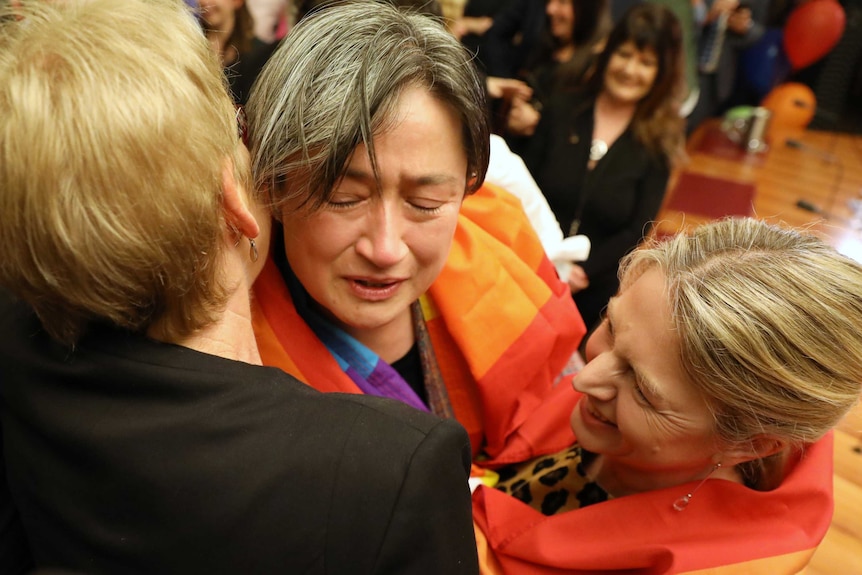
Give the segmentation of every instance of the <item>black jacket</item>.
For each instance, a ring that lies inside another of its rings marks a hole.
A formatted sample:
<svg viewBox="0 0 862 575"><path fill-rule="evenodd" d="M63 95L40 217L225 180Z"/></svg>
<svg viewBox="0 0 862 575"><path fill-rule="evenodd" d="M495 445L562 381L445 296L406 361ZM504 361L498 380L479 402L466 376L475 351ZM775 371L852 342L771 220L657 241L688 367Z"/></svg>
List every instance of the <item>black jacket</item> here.
<svg viewBox="0 0 862 575"><path fill-rule="evenodd" d="M29 311L0 300L0 418L8 487L0 483L0 573L24 572L29 552L37 567L60 568L83 573L474 573L478 571L467 480L471 451L466 434L456 421L443 421L393 401L367 396L319 393L277 369L236 362L106 328L96 330L72 351L51 341ZM21 526L30 546L24 548Z"/></svg>
<svg viewBox="0 0 862 575"><path fill-rule="evenodd" d="M564 235L568 235L574 220L579 219L578 234L586 235L592 241L589 259L581 264L589 278L590 287L575 295L575 300L588 328L594 325L607 301L619 287L616 279L619 259L640 243L659 210L664 197L670 173L668 160L650 152L635 137L631 129L627 129L610 147L606 154L591 171L587 169L593 130L593 103L582 96L562 92L553 99L543 113L524 159L561 226Z"/></svg>

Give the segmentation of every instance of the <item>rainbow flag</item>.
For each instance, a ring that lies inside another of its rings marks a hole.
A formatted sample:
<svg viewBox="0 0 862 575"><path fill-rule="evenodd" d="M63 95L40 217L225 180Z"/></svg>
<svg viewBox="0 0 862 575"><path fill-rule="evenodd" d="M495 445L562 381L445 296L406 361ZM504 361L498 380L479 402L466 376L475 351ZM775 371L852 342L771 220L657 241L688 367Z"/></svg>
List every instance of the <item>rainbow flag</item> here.
<svg viewBox="0 0 862 575"><path fill-rule="evenodd" d="M598 574L656 575L661 574L716 575L776 575L801 573L829 528L833 509L832 488L833 434L808 447L778 488L764 493L725 480L709 479L698 489L684 511L675 511L673 501L695 488L696 483L622 497L549 517L514 498L492 488L479 486L473 496L473 511L482 575L575 575Z"/></svg>

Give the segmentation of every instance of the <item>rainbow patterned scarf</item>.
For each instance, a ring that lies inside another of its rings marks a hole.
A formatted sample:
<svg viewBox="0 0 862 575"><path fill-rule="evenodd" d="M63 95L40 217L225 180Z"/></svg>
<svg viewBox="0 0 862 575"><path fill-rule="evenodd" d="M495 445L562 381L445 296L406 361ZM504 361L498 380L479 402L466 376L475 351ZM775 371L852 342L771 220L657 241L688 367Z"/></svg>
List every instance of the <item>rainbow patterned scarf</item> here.
<svg viewBox="0 0 862 575"><path fill-rule="evenodd" d="M683 512L673 509L673 501L695 488L698 482L614 499L548 517L509 495L481 485L473 495L473 511L482 575L575 575L598 574L654 575L665 574L715 575L787 575L801 573L829 528L833 510L832 479L833 438L831 433L806 449L779 487L766 493L720 479L707 480L696 492Z"/></svg>

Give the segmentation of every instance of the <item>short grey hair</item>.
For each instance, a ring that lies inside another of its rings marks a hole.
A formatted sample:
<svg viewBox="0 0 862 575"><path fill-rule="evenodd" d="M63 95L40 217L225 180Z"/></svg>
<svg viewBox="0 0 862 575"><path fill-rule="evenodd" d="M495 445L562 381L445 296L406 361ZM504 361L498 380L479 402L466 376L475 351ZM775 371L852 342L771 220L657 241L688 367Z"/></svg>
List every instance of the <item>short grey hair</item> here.
<svg viewBox="0 0 862 575"><path fill-rule="evenodd" d="M483 184L489 157L489 131L484 89L468 51L439 22L427 16L401 11L385 2L354 0L329 4L300 22L288 35L258 77L247 107L255 188L266 192L274 214L288 201L300 200L302 205L316 208L326 201L345 171L348 159L361 142L368 148L373 170L377 171L372 139L392 126L400 94L408 87L423 87L454 111L462 123L463 145L467 160L467 194L476 190Z"/></svg>

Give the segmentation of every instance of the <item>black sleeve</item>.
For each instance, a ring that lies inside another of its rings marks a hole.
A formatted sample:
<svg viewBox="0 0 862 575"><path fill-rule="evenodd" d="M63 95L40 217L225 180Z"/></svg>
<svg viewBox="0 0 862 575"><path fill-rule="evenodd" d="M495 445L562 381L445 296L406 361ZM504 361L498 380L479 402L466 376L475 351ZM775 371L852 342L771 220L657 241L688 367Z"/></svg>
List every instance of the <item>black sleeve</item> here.
<svg viewBox="0 0 862 575"><path fill-rule="evenodd" d="M471 453L466 432L452 420L442 422L431 431L415 452L405 477L377 563L376 573L447 574L478 574L478 560L472 521L471 499L468 484Z"/></svg>
<svg viewBox="0 0 862 575"><path fill-rule="evenodd" d="M403 405L394 407L383 405L380 410L365 409L351 425L350 438L340 459L338 477L334 487L329 525L326 563L328 573L435 575L439 574L470 575L479 573L468 481L471 451L467 434L455 420L441 420ZM398 414L397 418L388 417L383 413ZM363 400L376 399L364 395Z"/></svg>
<svg viewBox="0 0 862 575"><path fill-rule="evenodd" d="M4 451L2 432L2 426L0 426L0 573L4 574L13 575L28 573L34 568L34 564L26 537L17 511L12 500L6 475Z"/></svg>
<svg viewBox="0 0 862 575"><path fill-rule="evenodd" d="M538 183L539 175L543 167L542 163L547 157L547 151L551 137L551 129L559 120L557 110L557 102L553 98L550 103L544 107L541 113L539 121L532 136L530 136L524 148L522 159L533 177Z"/></svg>
<svg viewBox="0 0 862 575"><path fill-rule="evenodd" d="M486 66L489 76L508 77L514 77L515 72L512 68L510 47L514 38L523 26L529 0L509 0L494 16L492 25L485 34L484 41L485 52L481 57Z"/></svg>

